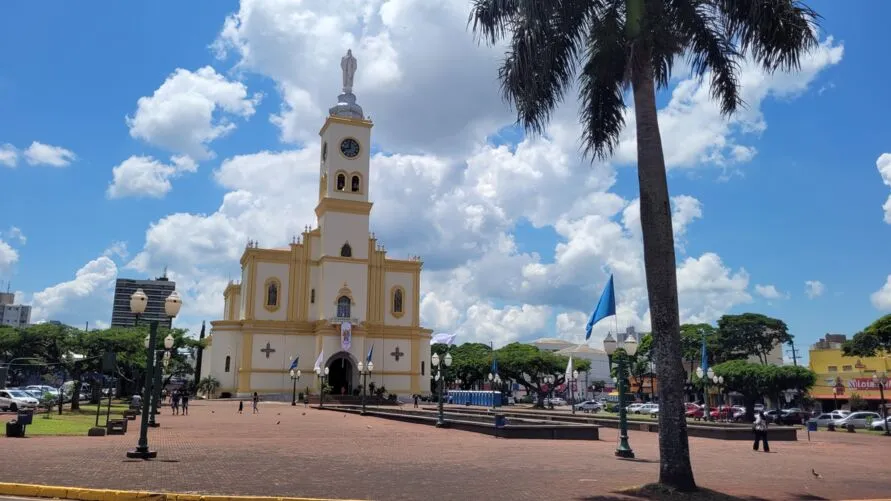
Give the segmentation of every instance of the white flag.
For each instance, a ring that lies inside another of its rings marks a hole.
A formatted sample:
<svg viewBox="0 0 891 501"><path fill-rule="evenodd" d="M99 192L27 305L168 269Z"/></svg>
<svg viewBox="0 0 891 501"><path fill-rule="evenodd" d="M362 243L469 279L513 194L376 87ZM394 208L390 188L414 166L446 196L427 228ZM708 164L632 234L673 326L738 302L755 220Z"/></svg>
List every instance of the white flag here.
<svg viewBox="0 0 891 501"><path fill-rule="evenodd" d="M322 350L319 355L314 365L314 370L322 370L321 366L323 362L324 354L324 350Z"/></svg>
<svg viewBox="0 0 891 501"><path fill-rule="evenodd" d="M437 333L431 337L430 345L440 343L449 345L453 344L455 338L456 338L457 334Z"/></svg>
<svg viewBox="0 0 891 501"><path fill-rule="evenodd" d="M573 361L572 356L570 356L568 362L565 373L565 378L568 383L571 380L573 372Z"/></svg>

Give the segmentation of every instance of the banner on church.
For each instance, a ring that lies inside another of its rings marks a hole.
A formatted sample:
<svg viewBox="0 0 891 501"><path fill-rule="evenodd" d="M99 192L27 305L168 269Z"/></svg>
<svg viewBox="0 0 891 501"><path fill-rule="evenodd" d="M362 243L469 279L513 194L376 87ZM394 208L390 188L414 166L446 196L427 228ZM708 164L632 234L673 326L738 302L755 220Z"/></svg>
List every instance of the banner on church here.
<svg viewBox="0 0 891 501"><path fill-rule="evenodd" d="M343 322L341 325L341 343L343 351L349 351L351 346L351 324L348 322Z"/></svg>

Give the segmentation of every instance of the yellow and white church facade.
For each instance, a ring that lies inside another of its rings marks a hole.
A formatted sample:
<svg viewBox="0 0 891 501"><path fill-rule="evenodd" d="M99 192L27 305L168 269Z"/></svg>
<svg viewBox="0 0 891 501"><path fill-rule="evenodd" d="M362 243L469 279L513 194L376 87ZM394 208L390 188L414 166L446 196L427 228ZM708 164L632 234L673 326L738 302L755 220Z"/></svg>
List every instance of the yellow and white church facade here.
<svg viewBox="0 0 891 501"><path fill-rule="evenodd" d="M351 90L357 62L350 52L341 60L344 88L320 130L321 144L316 228L308 228L286 248L268 249L249 241L241 258L241 282L230 282L224 291L224 318L212 322L200 377L213 376L221 383L219 391L238 396L292 392L289 370L295 357L302 375L296 386L300 390L310 386L317 393L320 383L313 370L321 355L321 367L329 368L328 383L336 395L362 387L356 362L365 362L370 350L374 368L367 381L400 395L426 392L430 387L430 331L419 324L421 258L390 259L368 227L373 204L368 199L372 121L366 119Z"/></svg>

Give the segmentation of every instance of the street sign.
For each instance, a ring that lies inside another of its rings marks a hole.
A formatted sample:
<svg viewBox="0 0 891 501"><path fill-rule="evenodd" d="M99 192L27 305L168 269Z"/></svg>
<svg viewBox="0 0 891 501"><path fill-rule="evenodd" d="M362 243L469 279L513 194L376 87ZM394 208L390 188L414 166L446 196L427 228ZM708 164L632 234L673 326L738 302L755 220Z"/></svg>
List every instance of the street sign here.
<svg viewBox="0 0 891 501"><path fill-rule="evenodd" d="M102 372L106 373L110 373L114 371L116 364L116 352L108 351L103 354L102 361Z"/></svg>

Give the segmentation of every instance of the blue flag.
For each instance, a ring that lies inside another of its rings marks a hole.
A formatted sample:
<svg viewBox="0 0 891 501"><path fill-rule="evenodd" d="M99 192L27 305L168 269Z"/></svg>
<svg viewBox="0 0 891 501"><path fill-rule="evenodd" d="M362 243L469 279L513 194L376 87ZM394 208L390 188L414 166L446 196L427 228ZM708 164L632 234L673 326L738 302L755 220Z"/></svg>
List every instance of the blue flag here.
<svg viewBox="0 0 891 501"><path fill-rule="evenodd" d="M707 355L705 335L703 333L701 348L701 366L704 373L708 371L709 366L708 365L708 359Z"/></svg>
<svg viewBox="0 0 891 501"><path fill-rule="evenodd" d="M613 278L611 274L609 279L596 307L586 326L586 340L590 338L593 326L602 319L616 314L615 294Z"/></svg>
<svg viewBox="0 0 891 501"><path fill-rule="evenodd" d="M366 363L371 362L373 352L374 344L372 344L372 345L368 352L367 356Z"/></svg>
<svg viewBox="0 0 891 501"><path fill-rule="evenodd" d="M498 373L498 367L497 358L493 358L493 360L491 368L491 372L493 375Z"/></svg>
<svg viewBox="0 0 891 501"><path fill-rule="evenodd" d="M298 366L299 356L295 356L289 368L289 370L293 370L297 369Z"/></svg>

